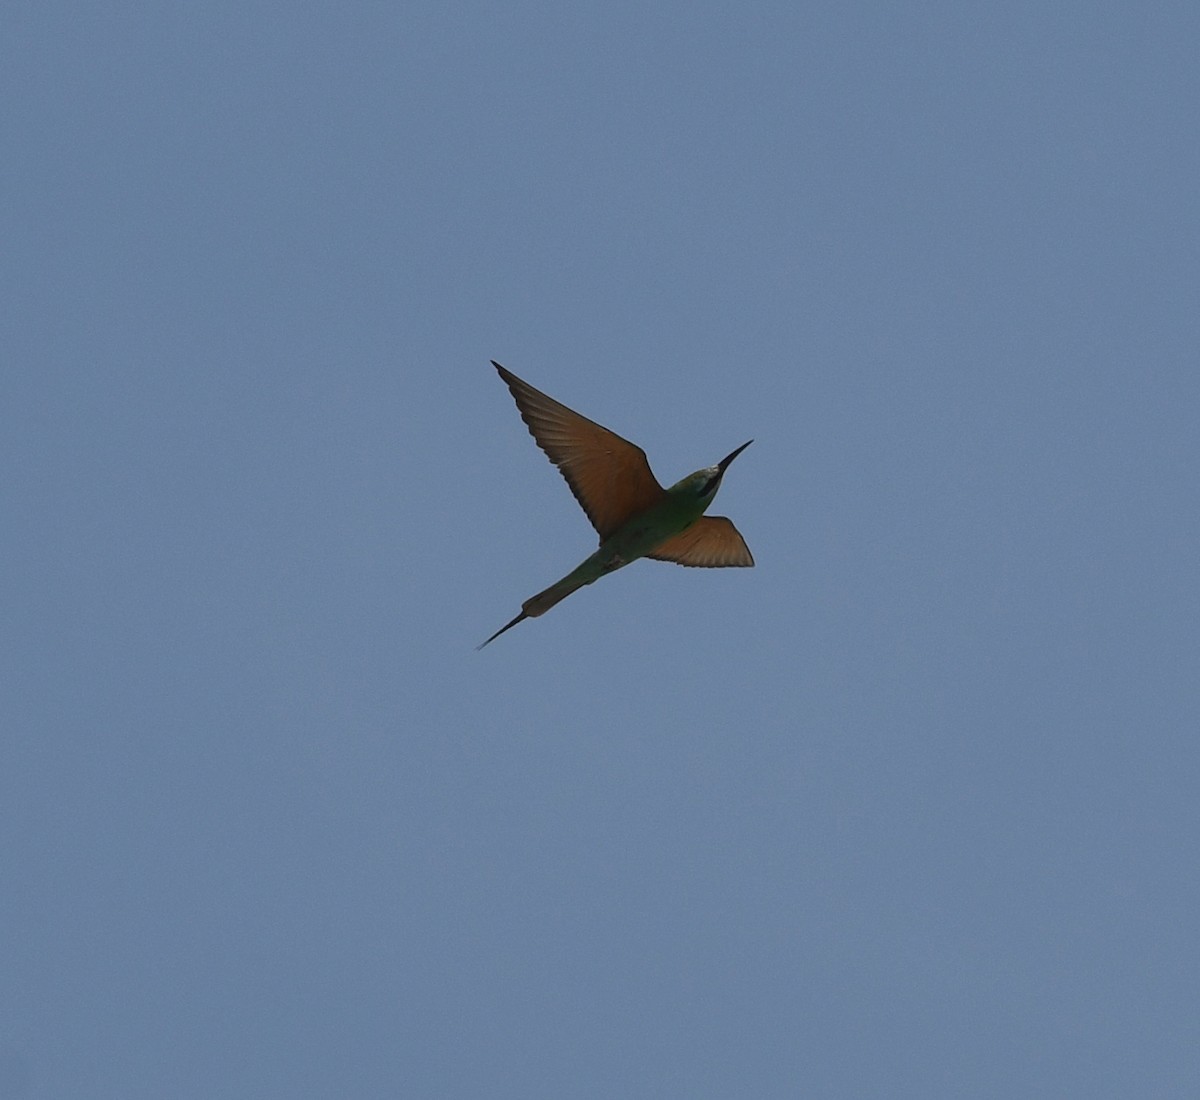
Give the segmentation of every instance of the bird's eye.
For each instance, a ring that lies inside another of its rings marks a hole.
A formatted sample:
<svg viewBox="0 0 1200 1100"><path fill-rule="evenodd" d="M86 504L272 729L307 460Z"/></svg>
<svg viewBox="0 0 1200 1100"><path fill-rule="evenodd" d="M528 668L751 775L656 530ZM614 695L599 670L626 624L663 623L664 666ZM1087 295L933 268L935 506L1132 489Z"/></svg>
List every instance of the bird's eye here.
<svg viewBox="0 0 1200 1100"><path fill-rule="evenodd" d="M720 474L706 480L700 487L698 494L700 498L708 495L714 491L720 480Z"/></svg>

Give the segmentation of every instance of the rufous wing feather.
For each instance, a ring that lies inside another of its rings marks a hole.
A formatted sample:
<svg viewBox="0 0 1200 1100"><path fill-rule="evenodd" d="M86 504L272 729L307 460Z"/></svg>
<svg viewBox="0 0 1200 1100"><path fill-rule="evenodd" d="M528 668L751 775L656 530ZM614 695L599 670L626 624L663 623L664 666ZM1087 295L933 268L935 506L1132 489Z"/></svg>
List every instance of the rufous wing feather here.
<svg viewBox="0 0 1200 1100"><path fill-rule="evenodd" d="M664 492L652 473L646 455L641 448L561 404L528 384L497 363L492 362L513 395L521 415L538 445L561 471L571 490L603 541L628 521L662 499Z"/></svg>
<svg viewBox="0 0 1200 1100"><path fill-rule="evenodd" d="M648 556L655 559L693 567L748 567L754 565L754 560L742 536L728 518L719 516L702 516L682 532L667 540Z"/></svg>

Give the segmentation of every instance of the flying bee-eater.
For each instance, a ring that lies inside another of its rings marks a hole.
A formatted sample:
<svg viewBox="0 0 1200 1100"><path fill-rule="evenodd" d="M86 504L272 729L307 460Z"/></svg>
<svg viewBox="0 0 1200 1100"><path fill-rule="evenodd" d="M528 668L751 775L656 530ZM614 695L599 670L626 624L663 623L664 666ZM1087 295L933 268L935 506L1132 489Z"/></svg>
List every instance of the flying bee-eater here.
<svg viewBox="0 0 1200 1100"><path fill-rule="evenodd" d="M536 442L562 474L600 537L600 548L566 576L523 603L521 612L477 648L482 648L525 618L540 616L571 593L643 556L695 567L754 566L753 558L742 536L728 518L703 515L716 494L728 466L753 440L741 445L715 465L698 470L664 490L653 475L643 449L559 403L492 361L514 398L521 415Z"/></svg>

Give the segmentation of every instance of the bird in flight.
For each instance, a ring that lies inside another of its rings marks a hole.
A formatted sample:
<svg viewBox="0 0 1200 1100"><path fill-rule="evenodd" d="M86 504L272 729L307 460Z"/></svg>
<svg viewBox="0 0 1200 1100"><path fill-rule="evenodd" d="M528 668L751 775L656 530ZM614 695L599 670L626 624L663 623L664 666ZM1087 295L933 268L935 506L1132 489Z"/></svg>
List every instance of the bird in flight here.
<svg viewBox="0 0 1200 1100"><path fill-rule="evenodd" d="M698 567L754 566L753 558L742 536L728 518L703 514L714 498L728 466L753 440L743 444L715 465L694 472L665 490L653 475L643 449L559 403L492 361L514 398L519 411L535 441L561 473L599 535L600 548L566 576L524 602L519 614L479 646L479 650L525 618L538 617L571 593L641 557Z"/></svg>

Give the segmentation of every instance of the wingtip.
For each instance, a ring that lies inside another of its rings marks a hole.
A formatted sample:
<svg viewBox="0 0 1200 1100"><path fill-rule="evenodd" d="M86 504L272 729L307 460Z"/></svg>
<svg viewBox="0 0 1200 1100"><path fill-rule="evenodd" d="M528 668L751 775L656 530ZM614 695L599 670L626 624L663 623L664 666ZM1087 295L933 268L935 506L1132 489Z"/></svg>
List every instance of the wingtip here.
<svg viewBox="0 0 1200 1100"><path fill-rule="evenodd" d="M490 360L491 364L497 371L502 381L511 389L514 385L522 385L521 380L500 363L494 360Z"/></svg>

